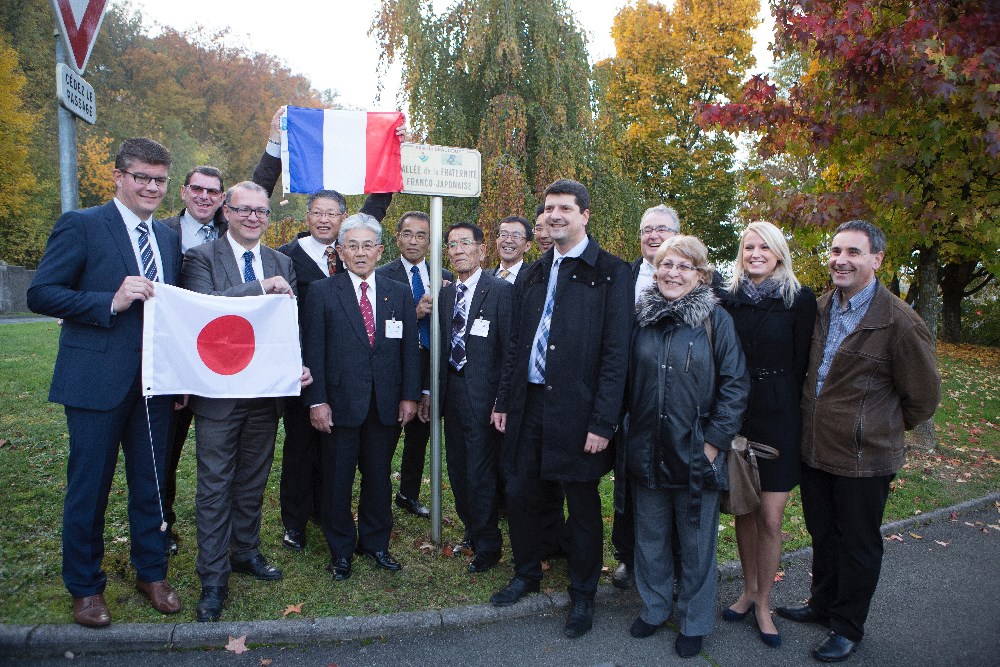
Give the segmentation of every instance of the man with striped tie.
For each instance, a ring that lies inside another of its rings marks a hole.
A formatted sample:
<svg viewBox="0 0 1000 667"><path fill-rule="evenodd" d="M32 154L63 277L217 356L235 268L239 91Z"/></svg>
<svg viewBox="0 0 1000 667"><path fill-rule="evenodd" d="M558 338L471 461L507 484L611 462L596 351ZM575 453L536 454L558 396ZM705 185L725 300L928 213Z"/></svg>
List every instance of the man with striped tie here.
<svg viewBox="0 0 1000 667"><path fill-rule="evenodd" d="M66 496L62 528L63 580L73 599L73 620L87 627L107 626L112 620L103 595L107 579L103 570L105 513L120 446L123 451L127 473L131 561L136 569L136 586L162 614L180 610L179 598L166 580L167 564L159 483L163 478L168 424L172 408L170 396L150 397L144 402L141 389L142 302L154 296L156 283L176 284L181 261L176 233L151 216L166 195L171 155L162 145L144 137L124 141L114 161L115 199L107 205L64 213L55 224L26 300L32 311L64 319L49 399L65 406L69 438Z"/></svg>

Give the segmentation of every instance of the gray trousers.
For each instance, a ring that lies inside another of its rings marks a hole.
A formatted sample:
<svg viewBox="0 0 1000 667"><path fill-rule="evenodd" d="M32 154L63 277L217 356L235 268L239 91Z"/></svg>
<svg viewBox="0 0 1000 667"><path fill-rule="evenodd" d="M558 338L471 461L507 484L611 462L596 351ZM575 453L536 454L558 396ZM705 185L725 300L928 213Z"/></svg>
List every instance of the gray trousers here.
<svg viewBox="0 0 1000 667"><path fill-rule="evenodd" d="M262 499L273 459L278 417L275 399L240 399L228 417L218 420L195 415L197 465L196 517L198 549L196 568L203 586L226 586L231 571L229 556L238 561L248 560L259 551Z"/></svg>
<svg viewBox="0 0 1000 667"><path fill-rule="evenodd" d="M714 629L717 585L716 551L719 520L719 495L717 491L703 490L699 526L695 529L687 520L689 489L650 489L634 482L631 486L633 492L636 532L634 570L636 586L643 603L642 620L656 626L667 621L671 614L674 567L671 547L672 525L676 523L681 555L681 574L677 604L677 619L681 634L689 636L706 636Z"/></svg>

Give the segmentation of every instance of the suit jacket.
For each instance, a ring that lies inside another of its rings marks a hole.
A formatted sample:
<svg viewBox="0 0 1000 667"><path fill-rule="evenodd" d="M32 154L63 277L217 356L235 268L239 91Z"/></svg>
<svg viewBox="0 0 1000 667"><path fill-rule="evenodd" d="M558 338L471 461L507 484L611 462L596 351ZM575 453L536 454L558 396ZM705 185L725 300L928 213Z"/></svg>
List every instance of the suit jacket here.
<svg viewBox="0 0 1000 667"><path fill-rule="evenodd" d="M377 268L375 273L404 284L411 286L411 275L405 268L400 258L396 259ZM454 275L452 272L442 268L442 280L446 280L450 281L454 280ZM430 291L430 285L424 285L426 293Z"/></svg>
<svg viewBox="0 0 1000 667"><path fill-rule="evenodd" d="M383 425L390 426L397 423L400 400L420 400L420 366L414 303L409 288L375 274L376 297L373 304L375 320L375 346L370 346L350 273L346 272L311 284L305 304L305 328L303 338L305 364L311 371L315 381L303 391L303 403L307 405L330 404L333 423L338 426L359 427L369 414L371 398L374 392L378 417ZM386 338L386 320L402 321L402 338Z"/></svg>
<svg viewBox="0 0 1000 667"><path fill-rule="evenodd" d="M141 275L128 231L114 201L102 206L64 213L57 221L49 238L46 250L27 294L27 305L32 311L63 319L58 353L49 396L50 401L73 407L108 411L121 403L138 375L141 359L143 303L135 302L125 311L112 316L111 306L114 295L126 277ZM151 226L160 252L159 276L167 284L177 284L181 262L176 233L154 219Z"/></svg>
<svg viewBox="0 0 1000 667"><path fill-rule="evenodd" d="M505 351L510 338L512 301L514 286L503 279L482 271L468 311L464 342L467 362L463 367L469 399L477 422L487 426L495 403ZM439 315L442 346L440 376L441 395L446 395L455 303L457 290L455 282L441 289ZM471 334L475 320L480 318L490 322L486 337Z"/></svg>
<svg viewBox="0 0 1000 667"><path fill-rule="evenodd" d="M299 244L299 239L309 236L309 232L298 233L297 238L277 248L277 251L289 257L292 261L294 267L297 282L295 287L298 297L300 328L300 332L305 330L304 321L304 305L307 298L310 283L330 277L328 272L322 271L314 261ZM338 255L336 262L338 274L346 270Z"/></svg>
<svg viewBox="0 0 1000 667"><path fill-rule="evenodd" d="M177 215L163 219L161 222L173 230L178 236L178 241L177 246L178 250L182 255L183 239L183 230L180 221L184 214L186 209L182 209ZM214 222L217 233L217 238L222 236L228 230L228 224L222 212L221 205L214 217Z"/></svg>
<svg viewBox="0 0 1000 667"><path fill-rule="evenodd" d="M228 238L224 236L212 241L190 249L184 257L180 286L198 293L234 297L263 295L261 279L247 283L243 282L241 269L235 259ZM294 290L296 283L296 274L290 258L261 244L260 248L264 279L279 275L287 280ZM194 414L215 419L223 419L231 413L238 399L210 398L191 396L188 404Z"/></svg>

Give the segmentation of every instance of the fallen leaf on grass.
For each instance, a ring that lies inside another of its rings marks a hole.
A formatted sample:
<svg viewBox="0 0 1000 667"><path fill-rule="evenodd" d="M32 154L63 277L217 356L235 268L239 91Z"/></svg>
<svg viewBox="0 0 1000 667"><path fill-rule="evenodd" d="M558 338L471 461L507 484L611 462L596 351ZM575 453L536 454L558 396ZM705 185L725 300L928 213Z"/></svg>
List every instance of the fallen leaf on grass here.
<svg viewBox="0 0 1000 667"><path fill-rule="evenodd" d="M448 544L447 543L442 545L441 550L441 556L448 558L452 558L455 556L454 549L454 545Z"/></svg>
<svg viewBox="0 0 1000 667"><path fill-rule="evenodd" d="M247 636L245 635L235 638L229 635L229 643L226 645L225 650L232 652L238 655L248 651L248 650L245 644Z"/></svg>
<svg viewBox="0 0 1000 667"><path fill-rule="evenodd" d="M922 540L923 536L913 532L909 532L909 535L915 539Z"/></svg>
<svg viewBox="0 0 1000 667"><path fill-rule="evenodd" d="M8 442L8 440L6 439L0 439L0 447L1 447L5 446Z"/></svg>
<svg viewBox="0 0 1000 667"><path fill-rule="evenodd" d="M948 547L950 543L945 541L935 540L936 541L934 542L943 547Z"/></svg>
<svg viewBox="0 0 1000 667"><path fill-rule="evenodd" d="M261 658L259 662L259 664L263 667L269 667L273 662L273 660L269 658Z"/></svg>
<svg viewBox="0 0 1000 667"><path fill-rule="evenodd" d="M897 534L891 534L885 538L888 542L888 540L892 540L900 542L904 542L904 540L901 534L899 533L895 533Z"/></svg>
<svg viewBox="0 0 1000 667"><path fill-rule="evenodd" d="M607 565L603 565L601 570L601 574L608 574L612 571L610 569Z"/></svg>
<svg viewBox="0 0 1000 667"><path fill-rule="evenodd" d="M957 522L958 518L958 516L957 512L953 511L952 511L949 516L949 520L953 522Z"/></svg>
<svg viewBox="0 0 1000 667"><path fill-rule="evenodd" d="M286 608L283 613L283 616L286 617L292 614L301 614L302 612L303 602L295 605L290 604L286 606Z"/></svg>
<svg viewBox="0 0 1000 667"><path fill-rule="evenodd" d="M429 554L433 553L436 549L434 543L427 541L422 541L418 540L417 547L419 551L425 554Z"/></svg>
<svg viewBox="0 0 1000 667"><path fill-rule="evenodd" d="M783 571L779 571L775 574L774 579L775 583L783 581L785 577L785 572Z"/></svg>

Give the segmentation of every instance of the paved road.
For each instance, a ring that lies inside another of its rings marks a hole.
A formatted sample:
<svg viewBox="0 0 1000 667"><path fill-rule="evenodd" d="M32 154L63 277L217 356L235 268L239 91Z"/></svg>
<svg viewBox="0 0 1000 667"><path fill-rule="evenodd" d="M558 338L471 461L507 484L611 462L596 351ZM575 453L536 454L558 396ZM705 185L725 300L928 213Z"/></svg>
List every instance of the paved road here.
<svg viewBox="0 0 1000 667"><path fill-rule="evenodd" d="M640 610L635 592L621 593L610 589L602 590L594 631L574 641L562 637L563 611L492 623L411 633L374 640L352 641L334 645L254 647L240 656L222 650L139 653L27 659L0 659L0 663L37 667L144 666L235 666L382 667L468 665L499 666L582 666L711 665L741 667L764 665L812 665L811 649L824 635L825 629L776 619L785 641L781 649L769 649L758 640L754 622L720 623L705 643L703 654L687 662L673 652L674 629L667 628L644 640L631 639L627 629ZM960 514L957 519L901 528L902 542L887 539L883 573L867 627L868 635L847 664L884 667L903 666L996 667L1000 662L1000 508L993 504ZM785 579L776 586L775 604L792 604L808 595L809 558L785 564ZM741 586L737 578L720 582L720 605L735 599Z"/></svg>

